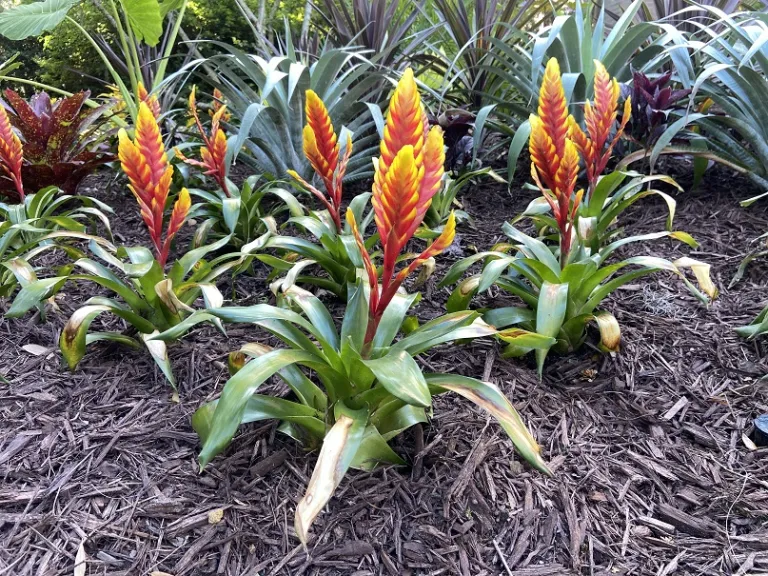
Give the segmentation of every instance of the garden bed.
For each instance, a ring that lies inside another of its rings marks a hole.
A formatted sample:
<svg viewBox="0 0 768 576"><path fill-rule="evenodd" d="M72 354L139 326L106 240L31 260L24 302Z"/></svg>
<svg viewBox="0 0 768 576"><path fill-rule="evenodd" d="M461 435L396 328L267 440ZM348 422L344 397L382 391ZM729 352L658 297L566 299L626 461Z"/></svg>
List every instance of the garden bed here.
<svg viewBox="0 0 768 576"><path fill-rule="evenodd" d="M447 395L436 399L435 419L394 442L411 466L349 473L315 524L308 553L293 535L293 511L306 486L316 458L266 424L243 426L232 446L200 475L196 461L199 444L189 417L202 402L218 394L227 377L226 354L244 341L267 341L263 333L241 326L230 327L228 340L209 328L198 329L169 351L180 386L180 403L174 403L167 383L146 354L108 345L93 345L75 374L63 371L56 343L61 326L87 295L67 286L45 324L34 318L0 320L0 373L11 382L0 386L0 560L7 575L70 575L82 540L88 557L86 574L135 576L160 571L173 575L430 574L548 576L571 574L768 574L768 449L750 451L741 439L755 416L768 411L768 385L758 379L768 372L762 344L746 344L732 330L754 319L766 296L766 267L755 261L737 287L727 289L750 239L765 232L766 208L742 209L737 202L757 193L747 182L715 169L697 192L677 194L676 228L692 233L702 245L695 252L666 239L653 244L654 255L679 256L687 253L710 264L721 295L709 308L700 305L674 276L660 274L616 292L606 304L622 326L622 351L610 357L588 345L569 358L551 355L540 383L531 360L504 360L492 341L439 348L426 358L427 368L481 377L497 383L513 401L533 431L555 476L549 480L520 462L500 426L472 406ZM476 229L460 228L460 246L441 258L442 267L426 287L422 315L443 309L449 291L434 287L448 262L502 240L501 223L525 207L535 195L522 189L514 198L498 185L481 185L463 195L466 210L474 216ZM121 242L138 242L145 236L134 200L101 176L86 182L85 189L115 208L114 230ZM632 208L625 221L630 233L662 230L666 205L649 198ZM260 279L239 278L235 285L241 306L268 299L262 270ZM210 523L207 513L223 508L223 521Z"/></svg>

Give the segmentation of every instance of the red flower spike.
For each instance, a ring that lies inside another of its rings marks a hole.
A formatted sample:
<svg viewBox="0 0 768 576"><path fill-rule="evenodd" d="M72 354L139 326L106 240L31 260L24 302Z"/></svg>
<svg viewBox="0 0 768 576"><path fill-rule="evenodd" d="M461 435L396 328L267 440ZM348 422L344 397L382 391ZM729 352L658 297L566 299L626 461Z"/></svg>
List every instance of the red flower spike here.
<svg viewBox="0 0 768 576"><path fill-rule="evenodd" d="M566 263L570 249L573 226L582 192L578 192L572 204L573 194L578 174L579 158L579 149L589 148L589 142L572 129L576 122L568 114L557 60L553 58L548 63L540 94L539 105L539 116L531 115L530 120L531 132L529 140L529 149L531 157L531 176L550 206L560 231L560 246L561 262Z"/></svg>
<svg viewBox="0 0 768 576"><path fill-rule="evenodd" d="M0 104L0 165L14 183L19 201L23 203L25 198L22 179L23 149L21 142L19 138L13 129L8 115L4 107Z"/></svg>
<svg viewBox="0 0 768 576"><path fill-rule="evenodd" d="M168 197L173 172L173 168L168 162L158 124L148 104L141 101L135 133L135 140L131 141L125 130L120 129L118 151L122 168L129 180L129 188L135 196L139 204L142 217L147 227L156 252L156 257L162 268L166 262L171 240L178 231L189 211L190 201L188 192L183 189L174 207L165 240L162 239L164 209Z"/></svg>
<svg viewBox="0 0 768 576"><path fill-rule="evenodd" d="M155 119L159 120L161 113L161 108L157 96L153 94L150 95L141 81L139 81L137 89L139 102L147 103Z"/></svg>
<svg viewBox="0 0 768 576"><path fill-rule="evenodd" d="M584 159L589 185L588 197L591 195L611 156L613 148L623 134L625 128L631 114L631 98L625 99L623 117L612 140L610 136L617 119L617 111L620 89L617 80L611 78L603 64L595 59L594 94L594 103L586 102L584 114L586 134L572 118L569 122L569 133Z"/></svg>
<svg viewBox="0 0 768 576"><path fill-rule="evenodd" d="M226 196L230 198L226 177L227 167L226 163L227 145L226 133L221 129L220 124L226 113L226 106L221 105L212 117L210 135L208 135L203 127L198 115L196 99L196 87L193 86L188 102L189 110L203 143L201 150L202 161L187 158L177 148L174 153L186 163L204 169L204 174L213 177Z"/></svg>
<svg viewBox="0 0 768 576"><path fill-rule="evenodd" d="M305 114L308 121L303 130L303 150L306 157L315 171L322 180L326 189L326 194L321 193L318 189L311 185L294 171L290 170L287 172L304 187L318 198L328 210L337 228L337 232L341 235L342 227L340 215L343 185L343 180L352 150L351 136L347 136L346 149L343 158L339 159L340 147L327 109L317 94L311 90L306 90L306 97Z"/></svg>

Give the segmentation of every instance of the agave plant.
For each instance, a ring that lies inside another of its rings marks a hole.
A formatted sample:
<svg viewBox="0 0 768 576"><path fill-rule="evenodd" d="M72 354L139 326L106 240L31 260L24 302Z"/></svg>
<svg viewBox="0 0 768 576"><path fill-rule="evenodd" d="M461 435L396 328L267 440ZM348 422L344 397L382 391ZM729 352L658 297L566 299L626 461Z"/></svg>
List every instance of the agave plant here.
<svg viewBox="0 0 768 576"><path fill-rule="evenodd" d="M53 101L46 92L39 92L32 96L28 102L12 89L5 89L6 102L0 101L8 114L11 123L23 139L24 154L21 174L27 188L26 193L32 193L49 186L55 186L70 194L74 193L81 180L99 166L114 159L104 142L103 124L106 120L107 105L91 109L82 106L91 94L87 91ZM18 184L12 179L0 179L0 193L18 192Z"/></svg>
<svg viewBox="0 0 768 576"><path fill-rule="evenodd" d="M241 423L270 419L282 420L280 430L311 445L323 444L305 495L296 507L295 528L299 539L306 544L311 526L350 467L370 469L381 463L403 464L403 460L386 443L412 425L426 420L433 395L453 391L493 414L523 457L542 472L549 473L535 442L514 408L495 385L463 376L423 373L415 357L444 342L497 333L474 312L460 312L432 320L395 343L406 313L419 297L400 291L404 281L428 259L439 254L454 241L455 220L451 217L440 236L411 262L404 261L402 251L421 222L441 182L443 143L439 127L425 133L425 118L411 74L405 73L393 96L374 181L372 199L382 252L381 273L374 264L351 209L345 215L364 262L364 276L351 287L340 331L328 310L316 296L292 284L283 292L284 302L302 312L268 305L217 308L197 312L156 339L173 339L198 322L214 319L255 324L276 336L285 346L275 349L251 343L229 358L234 375L225 385L220 398L201 407L193 417L193 426L203 442L199 461L203 468L228 445ZM257 393L261 384L276 373L289 386L295 399L274 398ZM534 345L547 346L551 339L517 330L507 336Z"/></svg>
<svg viewBox="0 0 768 576"><path fill-rule="evenodd" d="M507 223L502 229L512 242L457 262L447 273L440 285L454 285L475 262L485 261L482 272L461 281L448 300L448 311L467 309L474 296L495 286L522 300L525 305L494 308L485 312L483 320L499 328L518 326L556 340L555 350L565 352L577 349L585 340L587 323L595 321L600 331L602 347L616 351L620 342L620 328L614 316L599 309L601 302L618 288L640 277L662 270L677 274L694 294L704 302L718 293L709 276L709 265L684 257L673 262L659 257L635 256L614 263L609 260L621 247L631 243L668 237L696 246L694 239L683 232L669 231L619 238L608 229L625 208L645 193L638 194L643 181L614 192L624 175L597 178L615 141L607 137L616 121L619 86L601 63L595 62L595 103L587 105L584 113L588 137L569 113L558 61L552 57L547 65L538 102L539 115L532 115L529 148L531 159L531 175L542 195L551 215L531 214L543 230L542 238L530 237ZM588 191L576 190L581 150L591 182ZM532 347L511 343L504 352L511 356L528 353ZM540 376L549 350L538 348L536 358ZM701 292L683 275L685 267L692 269L701 287ZM627 103L619 134L626 123L631 103ZM547 243L550 237L558 243L554 246Z"/></svg>
<svg viewBox="0 0 768 576"><path fill-rule="evenodd" d="M711 7L703 7L714 17L722 31L707 27L687 46L703 56L702 69L693 85L691 100L703 104L695 111L681 115L658 139L650 155L650 160L653 164L662 153L691 153L687 149L669 145L681 130L692 125L700 126L705 136L710 158L745 175L763 189L768 190L768 119L766 107L768 100L768 46L764 41L768 28L762 13L740 13L731 17ZM767 193L741 203L747 206Z"/></svg>
<svg viewBox="0 0 768 576"><path fill-rule="evenodd" d="M191 208L191 199L188 191L183 189L179 192L166 227L164 214L171 187L173 168L168 162L157 121L148 105L141 101L134 141L130 139L125 130L120 131L119 157L149 233L153 251L143 247L116 247L104 238L73 232L54 232L45 236L44 241L60 238L88 240L88 251L102 263L86 256L74 261L71 273L27 282L16 296L7 316L18 317L59 291L69 281L87 281L103 287L114 293L117 298L97 296L91 298L72 315L62 331L60 342L61 351L71 369L75 369L84 355L88 344L101 340L109 340L136 347L145 346L169 382L176 387L164 342L150 341L151 336L176 325L193 311L192 305L202 293L207 306L221 306L223 298L213 282L217 277L244 260L241 254L223 255L209 262L202 259L209 253L221 249L230 239L226 237L210 245L188 251L165 272L172 241L181 228ZM110 313L124 320L137 332L138 336L113 332L89 332L93 319L104 313Z"/></svg>
<svg viewBox="0 0 768 576"><path fill-rule="evenodd" d="M187 77L203 66L216 70L217 80L213 83L225 97L234 123L240 125L239 130L230 147L233 159L239 159L270 179L283 179L291 169L306 179L312 177L312 167L302 153L302 129L306 121L298 111L305 110L305 91L311 89L323 100L334 118L356 136L357 147L349 162L346 179L359 179L371 176L371 157L375 151L376 139L373 120L364 103L366 99L376 99L381 92L382 76L361 52L350 49L325 49L310 65L301 61L289 43L285 55L265 59L260 56L251 56L232 46L218 45L219 53L207 59L193 62L176 73Z"/></svg>

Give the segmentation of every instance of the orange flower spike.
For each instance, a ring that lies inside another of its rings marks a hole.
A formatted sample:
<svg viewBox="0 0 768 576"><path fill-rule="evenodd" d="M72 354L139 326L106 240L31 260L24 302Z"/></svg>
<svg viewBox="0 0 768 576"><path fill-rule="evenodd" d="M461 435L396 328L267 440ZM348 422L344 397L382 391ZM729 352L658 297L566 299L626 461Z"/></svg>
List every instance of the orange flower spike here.
<svg viewBox="0 0 768 576"><path fill-rule="evenodd" d="M617 117L617 108L620 92L620 88L617 81L611 78L603 64L595 59L594 91L595 95L594 104L594 131L590 131L590 135L598 150L602 150L606 143Z"/></svg>
<svg viewBox="0 0 768 576"><path fill-rule="evenodd" d="M625 100L622 119L612 140L608 140L616 122L620 88L615 78L611 78L603 64L595 59L594 94L594 103L587 102L584 108L585 134L574 120L570 120L570 135L584 159L589 183L589 196L594 189L612 154L613 148L621 137L631 114L631 98Z"/></svg>
<svg viewBox="0 0 768 576"><path fill-rule="evenodd" d="M161 112L160 105L156 95L150 95L141 81L140 81L137 88L139 103L146 103L149 107L155 119L159 119Z"/></svg>
<svg viewBox="0 0 768 576"><path fill-rule="evenodd" d="M560 69L557 59L553 57L548 61L540 90L538 106L538 114L541 119L545 131L551 139L554 146L558 162L563 157L568 131L568 111L565 93L562 83ZM553 173L557 171L557 166L553 166Z"/></svg>
<svg viewBox="0 0 768 576"><path fill-rule="evenodd" d="M163 244L161 259L164 263L167 259L170 248L172 239L180 229L186 219L191 207L191 199L187 188L182 188L174 205L168 225L165 240Z"/></svg>
<svg viewBox="0 0 768 576"><path fill-rule="evenodd" d="M370 313L372 317L379 306L379 290L377 269L371 260L359 230L352 210L348 208L346 214L346 220L351 229L354 238L362 256L368 279L370 288L369 305Z"/></svg>
<svg viewBox="0 0 768 576"><path fill-rule="evenodd" d="M121 165L129 180L129 188L134 194L140 206L142 216L148 228L160 265L164 267L167 254L163 249L162 234L164 209L170 188L173 171L172 167L168 162L159 128L151 110L146 102L141 102L135 132L135 141L131 141L124 129L120 129L118 151Z"/></svg>
<svg viewBox="0 0 768 576"><path fill-rule="evenodd" d="M304 148L305 154L315 170L323 180L330 195L333 191L333 179L339 160L339 146L327 108L317 94L311 90L306 90L305 114L307 121L304 131Z"/></svg>
<svg viewBox="0 0 768 576"><path fill-rule="evenodd" d="M384 130L384 136L381 142L380 149L379 169L385 174L388 170L395 157L403 146L409 145L413 147L417 167L422 165L422 149L424 145L425 129L424 115L418 90L412 70L407 67L390 100L387 119Z"/></svg>
<svg viewBox="0 0 768 576"><path fill-rule="evenodd" d="M212 103L212 109L208 111L212 117L216 113L221 109L226 107L224 96L218 88L214 88L213 95L214 99ZM229 122L231 119L231 115L228 110L222 114L221 119L225 122Z"/></svg>
<svg viewBox="0 0 768 576"><path fill-rule="evenodd" d="M556 177L558 189L557 198L559 209L556 217L561 231L561 256L564 262L570 250L573 222L576 212L571 209L571 200L578 176L579 166L579 156L575 144L570 140L566 140L563 158ZM582 195L578 195L574 200L574 208L578 206Z"/></svg>
<svg viewBox="0 0 768 576"><path fill-rule="evenodd" d="M13 180L20 202L23 202L25 198L22 179L23 149L20 139L14 131L7 113L4 107L0 105L0 164L9 177Z"/></svg>
<svg viewBox="0 0 768 576"><path fill-rule="evenodd" d="M226 165L227 143L226 135L220 127L220 123L226 112L226 107L221 105L212 118L210 136L206 134L198 115L196 97L196 87L193 86L188 100L189 112L203 141L201 152L202 161L186 158L177 147L176 155L186 163L205 169L205 174L213 177L226 196L230 197L226 176Z"/></svg>
<svg viewBox="0 0 768 576"><path fill-rule="evenodd" d="M545 127L540 117L531 114L529 121L531 127L531 131L529 139L529 151L533 166L544 182L545 186L550 189L552 193L556 193L555 176L559 162L554 144Z"/></svg>
<svg viewBox="0 0 768 576"><path fill-rule="evenodd" d="M407 234L417 218L420 198L419 194L423 172L417 168L412 145L405 145L398 153L387 172L383 172L381 162L375 175L374 190L372 201L374 216L379 232L384 254L383 271L383 282L387 283L393 273L399 253L411 237Z"/></svg>

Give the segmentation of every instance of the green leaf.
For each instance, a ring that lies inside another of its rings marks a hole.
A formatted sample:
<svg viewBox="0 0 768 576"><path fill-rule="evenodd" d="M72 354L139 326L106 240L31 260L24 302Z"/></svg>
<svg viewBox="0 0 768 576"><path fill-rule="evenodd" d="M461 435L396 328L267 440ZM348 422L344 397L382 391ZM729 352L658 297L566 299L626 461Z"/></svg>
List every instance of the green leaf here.
<svg viewBox="0 0 768 576"><path fill-rule="evenodd" d="M161 10L158 0L120 0L122 6L128 21L138 41L143 41L150 46L156 46L158 43L163 33Z"/></svg>
<svg viewBox="0 0 768 576"><path fill-rule="evenodd" d="M316 360L315 356L307 352L295 350L279 349L268 353L247 363L241 370L226 383L211 420L210 432L203 445L199 458L201 468L205 467L209 462L229 444L240 423L248 400L264 381L283 368L301 361L309 361Z"/></svg>
<svg viewBox="0 0 768 576"><path fill-rule="evenodd" d="M365 296L365 289L361 283L359 283L349 299L342 324L341 335L341 349L342 359L349 370L350 364L350 354L349 347L358 352L362 350L368 325L368 302Z"/></svg>
<svg viewBox="0 0 768 576"><path fill-rule="evenodd" d="M5 316L11 318L16 318L21 316L34 307L57 292L68 278L64 277L53 277L35 281L22 288L17 295Z"/></svg>
<svg viewBox="0 0 768 576"><path fill-rule="evenodd" d="M165 342L157 340L151 340L151 338L159 333L158 330L148 334L142 333L140 335L147 349L154 360L175 391L177 388L169 358L167 352L167 347Z"/></svg>
<svg viewBox="0 0 768 576"><path fill-rule="evenodd" d="M82 307L73 313L69 320L62 330L59 343L62 354L70 370L75 370L85 353L86 345L86 335L91 323L99 314L110 310L110 306L100 305L91 305Z"/></svg>
<svg viewBox="0 0 768 576"><path fill-rule="evenodd" d="M349 467L368 471L375 469L377 465L384 463L398 465L404 465L405 461L388 445L386 440L375 426L368 426L365 430L361 443ZM423 409L414 409L419 410L423 413ZM414 408L409 405L408 408Z"/></svg>
<svg viewBox="0 0 768 576"><path fill-rule="evenodd" d="M406 314L411 307L421 296L417 293L404 295L397 292L385 310L383 314L371 344L374 351L384 349L390 345L399 331Z"/></svg>
<svg viewBox="0 0 768 576"><path fill-rule="evenodd" d="M22 40L34 36L39 36L45 31L52 31L66 16L68 11L76 4L78 0L43 0L45 1L15 6L6 9L0 13L0 34L11 40Z"/></svg>
<svg viewBox="0 0 768 576"><path fill-rule="evenodd" d="M536 317L536 332L547 337L556 337L559 332L565 318L568 296L569 284L552 284L545 282L541 285ZM541 379L544 363L548 349L536 349L536 355L538 374Z"/></svg>
<svg viewBox="0 0 768 576"><path fill-rule="evenodd" d="M429 374L424 377L430 386L446 391L452 391L468 399L494 416L510 437L521 456L538 470L548 475L552 474L540 455L540 448L514 407L496 385L471 378L456 375L442 374Z"/></svg>
<svg viewBox="0 0 768 576"><path fill-rule="evenodd" d="M363 360L364 364L374 373L379 382L387 391L408 404L423 407L429 407L431 403L431 397L423 375L417 363L407 352L401 350L386 355L378 359L372 360Z"/></svg>

